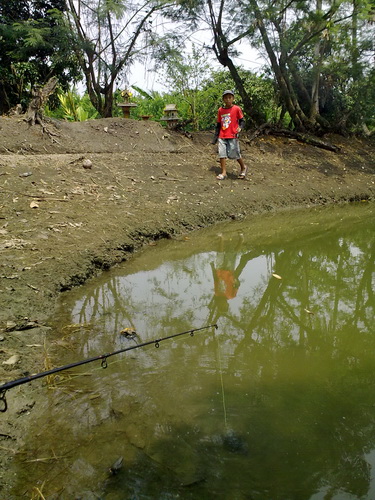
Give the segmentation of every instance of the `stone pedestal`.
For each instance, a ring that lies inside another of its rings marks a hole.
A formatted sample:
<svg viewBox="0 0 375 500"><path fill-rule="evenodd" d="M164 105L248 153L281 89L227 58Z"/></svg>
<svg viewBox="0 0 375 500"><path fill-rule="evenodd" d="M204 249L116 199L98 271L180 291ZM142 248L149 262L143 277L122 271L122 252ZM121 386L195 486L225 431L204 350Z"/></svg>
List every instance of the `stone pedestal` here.
<svg viewBox="0 0 375 500"><path fill-rule="evenodd" d="M125 102L123 103L119 103L118 105L122 110L124 118L130 118L130 109L138 106L134 103Z"/></svg>

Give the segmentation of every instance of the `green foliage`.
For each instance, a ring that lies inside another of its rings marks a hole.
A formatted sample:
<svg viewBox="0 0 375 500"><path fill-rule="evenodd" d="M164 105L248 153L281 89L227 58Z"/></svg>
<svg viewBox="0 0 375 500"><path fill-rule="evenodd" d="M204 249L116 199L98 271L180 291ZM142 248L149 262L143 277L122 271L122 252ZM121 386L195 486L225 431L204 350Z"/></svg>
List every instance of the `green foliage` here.
<svg viewBox="0 0 375 500"><path fill-rule="evenodd" d="M39 49L49 49L50 45L48 41L51 35L51 31L50 27L44 25L43 20L28 20L26 21L13 23L14 34L17 39L23 39L23 51L18 51L15 56L22 58L24 53L32 52Z"/></svg>
<svg viewBox="0 0 375 500"><path fill-rule="evenodd" d="M200 130L200 105L199 92L202 87L202 84L210 69L204 53L200 51L193 44L191 52L186 55L174 51L170 53L168 58L164 60L165 79L162 81L171 89L173 89L173 95L178 101L181 109L181 113L192 123L193 130Z"/></svg>
<svg viewBox="0 0 375 500"><path fill-rule="evenodd" d="M234 82L229 72L224 70L220 70L211 73L209 77L204 82L200 98L201 107L200 112L201 128L208 129L216 124L216 112L218 107L222 105L222 92L227 89L232 89L235 93L235 103L241 107L244 106L238 93ZM251 72L243 69L239 69L239 74L243 82L247 93L251 96L254 108L266 114L268 121L276 122L279 114L279 108L275 97L275 93L273 83L271 79L264 76L258 76Z"/></svg>
<svg viewBox="0 0 375 500"><path fill-rule="evenodd" d="M120 19L124 16L125 10L126 12L125 4L119 0L105 0L101 5L100 3L97 11L98 17L102 22L107 20L108 16L112 14L116 19Z"/></svg>
<svg viewBox="0 0 375 500"><path fill-rule="evenodd" d="M235 89L234 81L228 71L212 71L207 63L207 59L204 53L193 46L191 54L184 56L173 49L164 49L161 59L165 73L163 81L172 90L163 96L166 104L176 104L181 119L189 124L186 128L192 130L209 130L215 126L217 109L223 103L221 98L223 90L230 88ZM254 103L254 110L264 109L270 120L277 115L277 108L272 81L265 77L259 77L248 71L239 68L240 76ZM239 94L236 94L237 104L243 107Z"/></svg>
<svg viewBox="0 0 375 500"><path fill-rule="evenodd" d="M131 109L131 118L140 119L145 115L150 116L152 120L159 120L164 114L164 109L167 104L175 104L182 122L189 122L184 128L188 130L211 130L215 127L218 108L222 105L222 92L227 88L236 90L233 81L228 71L219 70L209 73L200 83L200 88L194 89L182 87L171 92L161 94L155 91L149 92L134 85L135 94L130 100L138 106ZM269 121L277 121L280 114L280 109L277 104L273 84L269 78L257 76L250 72L241 69L241 76L249 93L253 98L255 105L266 111ZM114 116L122 116L122 110L116 105L124 100L119 89L115 93L115 105ZM194 99L196 113L195 117L196 121L192 120L192 104L190 99ZM236 92L236 103L242 107L241 97Z"/></svg>
<svg viewBox="0 0 375 500"><path fill-rule="evenodd" d="M128 65L147 47L147 57L155 56L164 72L163 84L169 89L167 93L150 92L136 86L131 100L137 104L130 114L135 119L147 115L158 121L163 116L166 104L176 104L181 119L189 123L190 130L209 130L215 126L217 109L222 103L222 90L230 88L235 91L236 103L246 110L229 70L211 71L203 50L192 47L191 52L181 41L181 31L192 28L192 22L204 17L209 21L208 4L198 0L181 0L175 5L166 0L157 0L147 7L138 3L130 5L123 0L109 0L79 3L83 10L79 20L87 31L82 35L76 25L68 26L65 0L0 0L0 114L19 103L26 109L33 86L44 84L51 75L59 77L60 96L52 96L46 113L62 119L81 120L98 116L93 106L104 116L123 116L118 104L123 100L119 91L113 92L114 86L123 79ZM331 129L340 128L357 132L363 125L373 130L375 123L375 73L372 65L374 32L373 15L374 0L336 1L327 4L302 0L285 4L283 0L246 0L239 5L229 1L220 3L224 13L231 12L231 16L223 16L221 28L234 36L227 48L229 56L235 54L238 48L237 42L246 35L253 46L266 47L265 39L261 37L253 20L257 6L271 46L268 56L273 52L277 62L268 75L258 75L237 66L238 75L232 73L238 84L242 82L246 93L250 96L252 117L261 116L274 123L290 121L295 116L309 128L317 113L319 126L326 122ZM91 106L87 95L81 97L70 89L70 83L80 78L77 62L78 56L89 65ZM152 11L162 17L162 10L177 23L171 34L154 32ZM70 11L72 22L78 18ZM288 83L283 87L282 79ZM249 124L251 117L245 116Z"/></svg>
<svg viewBox="0 0 375 500"><path fill-rule="evenodd" d="M65 93L59 92L58 97L60 104L61 105L53 110L47 107L45 111L45 115L70 121L83 121L96 118L98 115L97 111L94 109L87 95L81 97L76 91L69 91Z"/></svg>
<svg viewBox="0 0 375 500"><path fill-rule="evenodd" d="M362 99L357 100L357 105L361 101L362 113L357 112L339 88L345 79L341 77L346 72L346 80L350 86L349 95L361 94L357 90L357 83L367 89L368 68L373 66L373 41L375 36L373 18L374 0L334 0L330 2L303 0L292 2L260 0L245 0L241 5L243 12L240 20L231 16L231 33L236 33L235 45L244 32L252 46L267 54L270 68L277 87L278 97L282 106L282 112L289 111L294 127L303 130L323 132L336 129L338 115L349 117L348 124L352 128L354 116L361 120L368 115L368 107ZM326 79L331 72L330 78L340 86L328 93ZM230 0L221 3L222 12L228 11L232 4ZM215 31L215 19L211 19L210 28ZM327 114L327 103L331 109ZM331 71L334 66L337 75ZM369 99L369 91L364 92ZM339 102L335 111L331 113Z"/></svg>
<svg viewBox="0 0 375 500"><path fill-rule="evenodd" d="M371 130L375 130L375 70L373 69L364 75L359 79L350 78L342 65L338 64L336 68L331 66L324 71L322 75L322 88L321 115L332 123L341 128L349 132L361 132L364 124Z"/></svg>
<svg viewBox="0 0 375 500"><path fill-rule="evenodd" d="M76 58L72 50L72 32L68 29L63 16L64 1L60 0L52 0L48 2L39 2L27 1L15 2L7 0L0 0L0 113L5 113L20 102L25 109L31 96L31 89L37 85L43 85L53 75L58 76L60 87L67 88L69 82L80 77Z"/></svg>
<svg viewBox="0 0 375 500"><path fill-rule="evenodd" d="M85 76L87 90L94 106L102 117L109 117L118 112L115 107L114 96L114 89L123 82L128 82L128 68L136 59L140 60L149 56L151 51L157 50L158 31L159 25L158 19L162 18L162 13L174 0L152 0L144 2L140 0L129 2L125 0L94 0L87 2L80 0L69 0L68 5L71 27L75 32L77 36L76 50L80 53L80 64Z"/></svg>
<svg viewBox="0 0 375 500"><path fill-rule="evenodd" d="M131 98L131 102L137 104L137 107L131 110L131 117L135 119L141 119L142 116L149 116L153 120L158 120L164 115L163 111L166 104L170 102L166 96L162 96L159 92L154 91L148 92L138 87L134 86L132 87L137 93ZM114 93L114 100L115 104L114 109L114 116L122 116L122 110L116 105L124 101L119 90Z"/></svg>
<svg viewBox="0 0 375 500"><path fill-rule="evenodd" d="M141 87L136 86L132 86L133 89L137 92L143 97L147 99L152 100L154 99L154 96L150 93L145 90L140 88Z"/></svg>

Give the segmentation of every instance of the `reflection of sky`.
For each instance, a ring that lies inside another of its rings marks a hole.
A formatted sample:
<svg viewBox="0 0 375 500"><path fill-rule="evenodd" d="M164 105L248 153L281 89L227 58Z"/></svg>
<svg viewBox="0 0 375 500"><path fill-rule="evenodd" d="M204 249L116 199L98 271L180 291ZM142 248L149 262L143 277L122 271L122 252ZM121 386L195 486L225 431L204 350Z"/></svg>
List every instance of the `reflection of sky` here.
<svg viewBox="0 0 375 500"><path fill-rule="evenodd" d="M240 279L241 284L236 298L243 297L246 295L248 295L251 289L265 282L265 281L269 275L268 262L266 255L262 255L251 260L247 263L244 269L241 274Z"/></svg>
<svg viewBox="0 0 375 500"><path fill-rule="evenodd" d="M132 312L134 322L142 324L142 329L150 328L147 324L147 314L154 320L156 314L163 316L163 311L173 311L173 306L176 305L175 314L193 313L192 321L198 323L191 326L199 326L208 316L208 305L214 294L213 276L209 262L214 262L217 256L214 252L198 254L177 263L173 262L168 262L155 269L148 271L142 271L124 276L116 277L116 292L122 304ZM266 254L262 255L247 262L239 277L240 284L237 296L228 301L231 313L238 316L241 307L245 298L253 295L259 286L264 287L270 271ZM86 308L86 317L89 322L95 304L93 300L83 306L83 300L79 300L72 311L73 317L73 322L79 322L79 316L82 312L82 306ZM110 309L115 303L112 290L105 284L101 294L106 303L105 308ZM236 264L238 265L241 254L238 254ZM98 314L103 314L103 307Z"/></svg>
<svg viewBox="0 0 375 500"><path fill-rule="evenodd" d="M199 276L195 276L195 280L193 281L190 273L182 272L175 273L172 265L167 263L152 271L145 272L141 272L121 278L120 283L125 282L127 287L131 287L134 301L149 301L156 305L163 305L169 300L161 296L155 288L154 282L160 283L160 287L164 290L167 296L175 295L179 296L184 294L184 301L191 303L196 297L203 296L211 297L213 292L213 279L210 267L202 267L199 261L205 261L208 254L200 254L182 262L187 269L197 267L199 270ZM240 280L241 284L237 296L231 300L231 304L236 308L235 304L243 300L243 297L249 294L253 288L263 283L266 278L268 273L266 256L264 255L249 261L246 265L240 276ZM164 279L167 275L168 279Z"/></svg>

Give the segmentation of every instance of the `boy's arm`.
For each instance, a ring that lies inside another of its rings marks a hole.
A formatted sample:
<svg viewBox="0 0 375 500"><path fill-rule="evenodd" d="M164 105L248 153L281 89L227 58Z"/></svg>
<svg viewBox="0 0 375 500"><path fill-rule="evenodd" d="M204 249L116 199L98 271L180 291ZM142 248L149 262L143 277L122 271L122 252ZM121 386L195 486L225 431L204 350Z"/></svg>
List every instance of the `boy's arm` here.
<svg viewBox="0 0 375 500"><path fill-rule="evenodd" d="M219 135L221 127L221 126L220 122L217 122L215 130L214 137L212 141L212 144L216 144L218 140Z"/></svg>
<svg viewBox="0 0 375 500"><path fill-rule="evenodd" d="M238 133L244 128L245 122L244 118L240 118L238 122L239 127L238 129Z"/></svg>

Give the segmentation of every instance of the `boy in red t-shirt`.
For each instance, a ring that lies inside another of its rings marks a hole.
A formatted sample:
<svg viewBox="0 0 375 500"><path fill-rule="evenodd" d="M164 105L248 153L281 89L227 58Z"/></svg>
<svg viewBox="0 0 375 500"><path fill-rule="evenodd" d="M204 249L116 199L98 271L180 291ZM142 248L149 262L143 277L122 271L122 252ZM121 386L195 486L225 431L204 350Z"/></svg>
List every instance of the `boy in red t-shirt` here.
<svg viewBox="0 0 375 500"><path fill-rule="evenodd" d="M230 90L225 90L222 95L224 105L218 109L217 122L213 143L216 144L217 140L219 141L218 147L218 151L222 172L217 177L218 180L223 180L227 177L226 166L226 159L236 159L240 165L241 169L238 178L245 179L247 172L247 168L241 156L238 135L244 125L244 120L243 113L240 107L233 104L234 98L234 93Z"/></svg>

